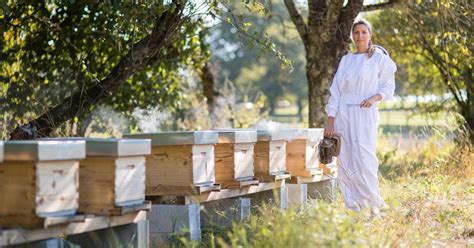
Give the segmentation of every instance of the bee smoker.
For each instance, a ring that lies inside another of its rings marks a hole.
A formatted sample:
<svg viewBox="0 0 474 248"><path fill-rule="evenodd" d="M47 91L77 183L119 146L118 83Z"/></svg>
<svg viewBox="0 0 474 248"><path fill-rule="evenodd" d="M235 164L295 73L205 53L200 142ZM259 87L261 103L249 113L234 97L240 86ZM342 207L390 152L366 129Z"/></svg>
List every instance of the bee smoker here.
<svg viewBox="0 0 474 248"><path fill-rule="evenodd" d="M333 157L337 157L339 155L340 149L340 138L338 135L334 135L330 137L325 136L323 140L319 143L319 156L320 162L324 164L328 164L332 163L333 159Z"/></svg>

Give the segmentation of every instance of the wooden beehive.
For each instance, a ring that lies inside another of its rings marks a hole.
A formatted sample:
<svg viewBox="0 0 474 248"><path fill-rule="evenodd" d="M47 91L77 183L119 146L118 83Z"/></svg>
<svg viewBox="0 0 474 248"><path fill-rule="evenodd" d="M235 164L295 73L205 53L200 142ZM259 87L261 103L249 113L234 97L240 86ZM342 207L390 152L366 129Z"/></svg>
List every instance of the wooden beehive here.
<svg viewBox="0 0 474 248"><path fill-rule="evenodd" d="M322 178L323 172L319 165L319 156L318 145L323 138L323 129L303 129L298 131L294 139L288 142L286 151L287 157L287 169L293 177L307 177L305 178L315 177Z"/></svg>
<svg viewBox="0 0 474 248"><path fill-rule="evenodd" d="M7 228L17 227L28 228L39 228L44 227L47 218L73 216L79 206L78 195L78 183L79 160L85 158L85 141L9 141L4 143L4 162L0 164L0 227Z"/></svg>
<svg viewBox="0 0 474 248"><path fill-rule="evenodd" d="M113 215L121 215L125 213L127 209L134 209L134 206L143 205L145 198L145 156L150 154L151 150L151 141L146 139L86 139L86 159L80 162L79 187L80 196L79 201L79 212L90 214Z"/></svg>
<svg viewBox="0 0 474 248"><path fill-rule="evenodd" d="M219 135L218 144L215 145L215 175L216 183L221 185L222 188L227 188L240 187L248 185L258 184L258 180L255 180L254 175L254 146L257 140L257 132L254 130L217 130Z"/></svg>
<svg viewBox="0 0 474 248"><path fill-rule="evenodd" d="M254 149L255 154L254 171L256 177L262 182L272 182L272 181L285 179L290 177L290 175L286 169L286 145L287 141L294 137L295 130L282 130L274 131L258 130L257 142Z"/></svg>
<svg viewBox="0 0 474 248"><path fill-rule="evenodd" d="M220 189L215 184L214 157L214 146L218 140L218 136L217 132L211 131L189 131L187 132L163 132L126 135L123 137L132 138L144 138L151 139L152 143L152 148L151 155L147 157L146 164L146 196L152 196L175 195L189 195L198 194L204 191Z"/></svg>

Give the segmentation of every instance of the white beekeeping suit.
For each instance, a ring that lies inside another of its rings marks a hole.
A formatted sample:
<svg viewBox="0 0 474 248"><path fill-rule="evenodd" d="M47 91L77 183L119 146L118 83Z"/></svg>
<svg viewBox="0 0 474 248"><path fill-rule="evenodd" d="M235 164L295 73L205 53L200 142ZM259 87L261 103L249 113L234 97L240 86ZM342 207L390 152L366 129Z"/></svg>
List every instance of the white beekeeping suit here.
<svg viewBox="0 0 474 248"><path fill-rule="evenodd" d="M378 174L378 160L376 156L376 146L379 117L377 103L368 108L360 108L360 102L378 93L384 101L393 97L395 86L395 76L396 66L390 57L377 50L370 59L366 53L358 54L349 53L342 58L330 88L331 95L326 108L327 115L335 117L334 131L341 136L341 150L338 158L339 164L339 184L347 207L356 210L366 206L379 207L384 203L379 191Z"/></svg>

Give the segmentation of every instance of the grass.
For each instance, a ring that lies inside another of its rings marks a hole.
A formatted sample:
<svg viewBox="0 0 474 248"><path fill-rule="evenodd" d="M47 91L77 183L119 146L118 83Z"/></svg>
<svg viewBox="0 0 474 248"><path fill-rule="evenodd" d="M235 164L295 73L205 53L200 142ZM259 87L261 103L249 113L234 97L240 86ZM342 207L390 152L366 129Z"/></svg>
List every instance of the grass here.
<svg viewBox="0 0 474 248"><path fill-rule="evenodd" d="M232 228L217 227L204 234L202 247L321 247L415 247L438 246L474 247L474 173L473 169L474 155L473 149L462 128L454 131L448 130L434 130L431 138L424 142L418 143L407 149L400 149L391 143L383 136L379 142L380 178L381 192L389 207L379 216L372 216L369 210L365 210L361 213L356 213L345 208L340 194L333 203L314 200L300 209L290 209L284 212L270 207L262 207L259 214L252 215L247 221L233 224ZM192 247L198 245L182 238L177 246ZM447 136L455 138L449 140Z"/></svg>
<svg viewBox="0 0 474 248"><path fill-rule="evenodd" d="M417 113L411 110L387 110L383 111L380 111L380 125L399 126L438 126L443 125L446 119L450 114L446 112L442 112L434 114L427 114ZM275 115L270 117L274 121L290 123L299 123L300 119L296 115L296 107L289 107L285 108L279 108L275 110Z"/></svg>

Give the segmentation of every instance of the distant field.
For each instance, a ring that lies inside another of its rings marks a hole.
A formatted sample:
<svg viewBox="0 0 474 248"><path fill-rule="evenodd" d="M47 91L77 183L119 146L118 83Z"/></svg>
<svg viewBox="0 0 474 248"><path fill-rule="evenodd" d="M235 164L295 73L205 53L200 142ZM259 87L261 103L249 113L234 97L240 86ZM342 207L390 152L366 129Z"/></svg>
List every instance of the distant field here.
<svg viewBox="0 0 474 248"><path fill-rule="evenodd" d="M446 121L450 113L445 112L441 112L436 114L425 114L415 113L409 110L380 110L380 125L401 126L437 126L446 124ZM297 107L288 107L286 108L277 108L275 112L277 114L270 117L271 120L280 122L293 123L299 123L300 121L296 115L297 111ZM306 121L306 118L303 119Z"/></svg>

